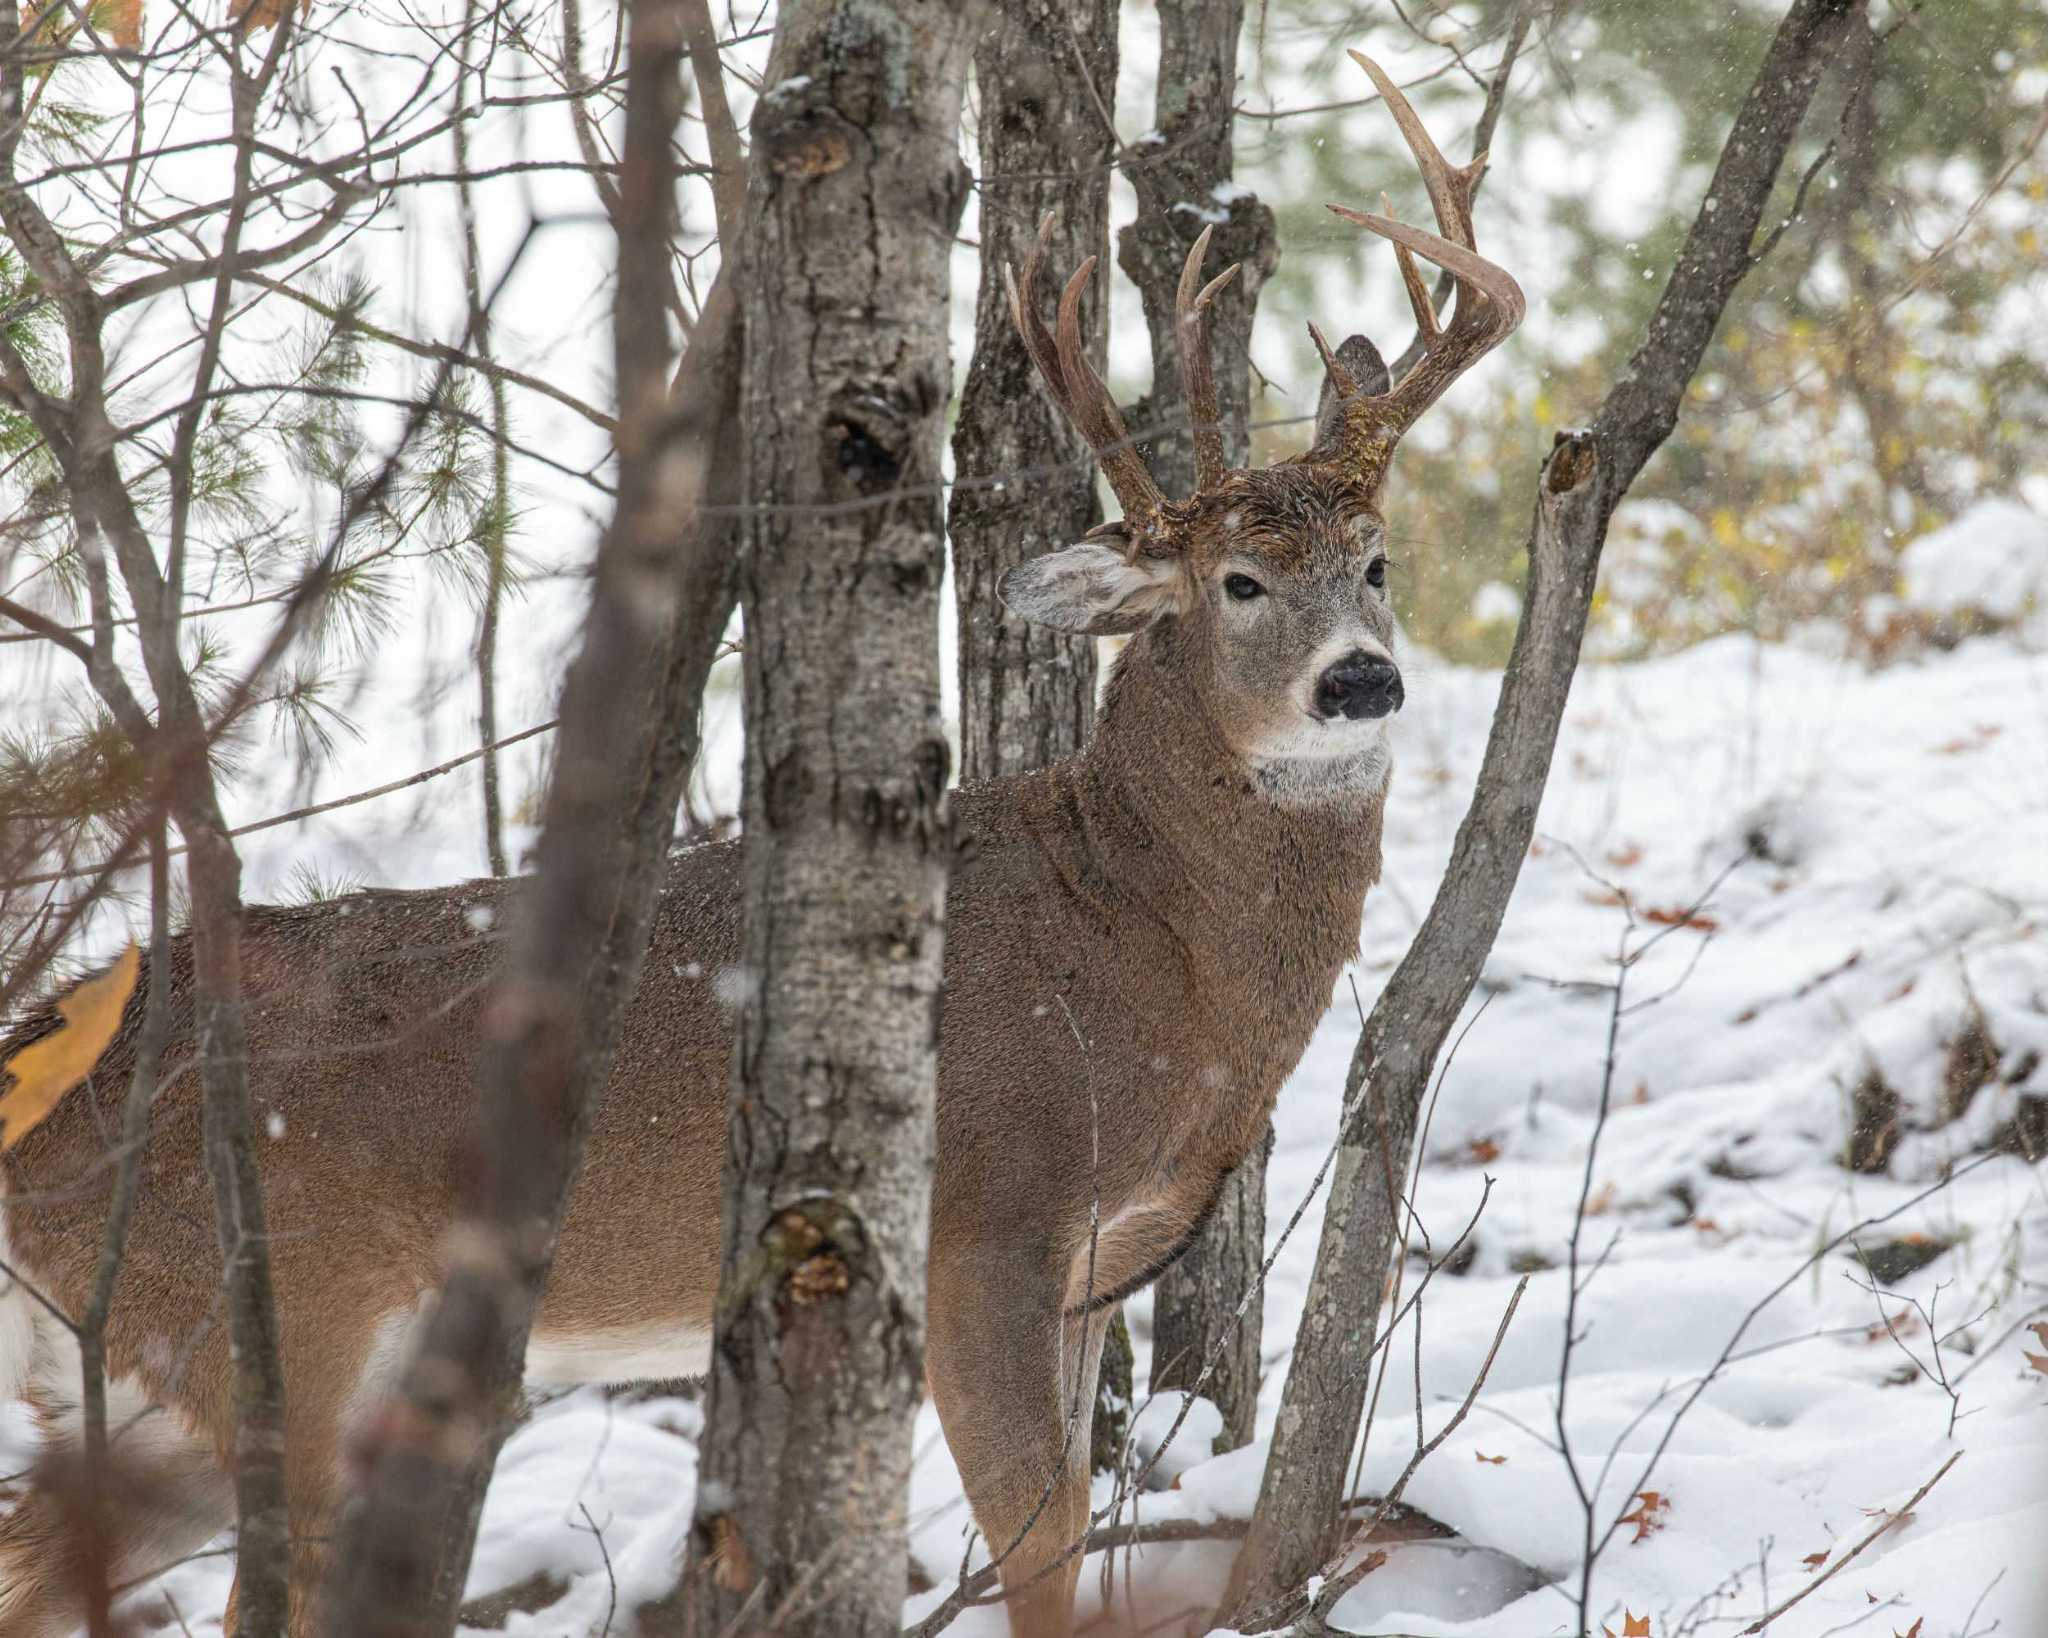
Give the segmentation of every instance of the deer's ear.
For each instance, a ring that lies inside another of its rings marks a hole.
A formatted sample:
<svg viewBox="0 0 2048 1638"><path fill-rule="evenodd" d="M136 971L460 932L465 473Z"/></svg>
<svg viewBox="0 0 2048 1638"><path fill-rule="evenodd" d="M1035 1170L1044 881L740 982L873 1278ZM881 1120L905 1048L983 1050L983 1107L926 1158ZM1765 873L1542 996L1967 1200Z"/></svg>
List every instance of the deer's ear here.
<svg viewBox="0 0 2048 1638"><path fill-rule="evenodd" d="M1390 373L1376 346L1364 335L1352 335L1336 350L1336 358L1364 393L1373 396L1385 395L1391 388ZM1334 386L1326 373L1319 397L1314 440L1314 446L1321 447L1333 443L1341 431L1342 406Z"/></svg>
<svg viewBox="0 0 2048 1638"><path fill-rule="evenodd" d="M999 583L999 595L1007 608L1027 621L1074 634L1117 635L1135 632L1169 609L1174 599L1177 565L1171 560L1142 557L1129 562L1122 547L1088 538L1076 544L1047 553L1007 572Z"/></svg>

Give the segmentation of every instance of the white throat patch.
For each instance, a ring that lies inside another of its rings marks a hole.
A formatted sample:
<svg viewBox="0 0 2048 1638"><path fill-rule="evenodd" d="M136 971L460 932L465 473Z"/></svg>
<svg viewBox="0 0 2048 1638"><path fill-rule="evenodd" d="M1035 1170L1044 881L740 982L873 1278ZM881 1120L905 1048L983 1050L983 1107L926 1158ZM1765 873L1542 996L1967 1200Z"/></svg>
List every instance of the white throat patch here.
<svg viewBox="0 0 2048 1638"><path fill-rule="evenodd" d="M1390 781L1393 760L1384 720L1373 733L1359 735L1356 749L1337 754L1303 755L1284 750L1247 759L1262 790L1279 806L1303 807L1362 802L1383 796Z"/></svg>

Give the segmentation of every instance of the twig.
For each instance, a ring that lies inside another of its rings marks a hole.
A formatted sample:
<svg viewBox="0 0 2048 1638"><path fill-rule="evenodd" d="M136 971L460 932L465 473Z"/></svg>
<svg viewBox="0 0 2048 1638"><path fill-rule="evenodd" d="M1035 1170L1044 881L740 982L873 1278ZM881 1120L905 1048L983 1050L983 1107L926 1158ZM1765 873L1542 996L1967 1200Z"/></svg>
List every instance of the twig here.
<svg viewBox="0 0 2048 1638"><path fill-rule="evenodd" d="M1245 1520L1221 1518L1212 1520L1170 1519L1151 1522L1105 1525L1087 1532L1077 1546L1083 1556L1120 1549L1207 1540L1241 1541L1249 1527ZM1000 1571L993 1562L978 1569L964 1579L958 1591L962 1596L962 1610L996 1585ZM939 1627L929 1628L935 1633L960 1612L956 1608ZM927 1633L927 1622L910 1631L921 1635Z"/></svg>
<svg viewBox="0 0 2048 1638"><path fill-rule="evenodd" d="M105 1331L139 1185L150 1103L157 1087L159 1061L170 1029L171 958L169 936L170 892L165 827L160 821L151 839L151 926L147 998L123 1110L119 1155L93 1288L76 1332L80 1358L87 1539L97 1543L107 1539L105 1508L109 1480L105 1356ZM106 1582L107 1555L97 1552L94 1565L99 1572L86 1589L90 1638L102 1638L112 1632L111 1591Z"/></svg>
<svg viewBox="0 0 2048 1638"><path fill-rule="evenodd" d="M552 719L500 739L487 746L476 747L436 765L392 781L351 794L304 806L231 828L226 834L235 838L266 829L302 821L315 816L382 797L449 773L494 751L506 748L556 728L558 720ZM51 882L70 880L128 867L118 855L91 865L26 875L0 884L0 891ZM169 857L180 856L188 850L184 843L168 848Z"/></svg>
<svg viewBox="0 0 2048 1638"><path fill-rule="evenodd" d="M1841 1558L1823 1571L1797 1593L1742 1630L1738 1638L1748 1638L1761 1633L1775 1621L1835 1576L1883 1534L1898 1527L1954 1465L1961 1459L1962 1451L1951 1454L1938 1470L1920 1487L1898 1512L1884 1519Z"/></svg>
<svg viewBox="0 0 2048 1638"><path fill-rule="evenodd" d="M57 645L89 667L93 664L93 650L69 629L28 607L6 597L0 597L0 614L23 626L33 636Z"/></svg>
<svg viewBox="0 0 2048 1638"><path fill-rule="evenodd" d="M608 1602L605 1620L597 1638L609 1638L616 1614L618 1598L618 1586L603 1529L597 1525L586 1503L579 1501L578 1507L589 1533L595 1538L608 1584Z"/></svg>
<svg viewBox="0 0 2048 1638"><path fill-rule="evenodd" d="M720 51L707 0L682 0L681 21L709 142L715 218L719 240L728 255L736 248L745 214L745 162L737 127L726 93Z"/></svg>

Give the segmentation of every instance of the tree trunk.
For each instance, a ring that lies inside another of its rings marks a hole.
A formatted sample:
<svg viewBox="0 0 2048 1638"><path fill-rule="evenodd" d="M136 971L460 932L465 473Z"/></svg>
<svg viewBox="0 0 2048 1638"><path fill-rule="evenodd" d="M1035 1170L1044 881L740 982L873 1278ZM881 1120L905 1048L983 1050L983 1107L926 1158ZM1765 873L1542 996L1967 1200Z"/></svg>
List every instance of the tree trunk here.
<svg viewBox="0 0 2048 1638"><path fill-rule="evenodd" d="M1675 427L1683 396L1735 287L1758 258L1751 245L1781 165L1824 67L1863 0L1796 0L1740 109L1699 213L1628 372L1604 401L1590 431L1561 435L1542 472L1530 541L1527 597L1472 804L1461 824L1442 886L1413 944L1372 1011L1347 1078L1342 1133L1312 1284L1304 1309L1257 1509L1224 1606L1246 1630L1264 1630L1294 1617L1296 1593L1338 1547L1339 1511L1374 1357L1375 1321L1398 1235L1409 1153L1429 1075L1489 952L1531 838L1593 591L1608 520L1645 463Z"/></svg>
<svg viewBox="0 0 2048 1638"><path fill-rule="evenodd" d="M1030 771L1077 752L1088 738L1096 708L1096 640L1028 624L1007 614L995 592L1001 574L1025 560L1076 541L1101 519L1093 455L1041 387L1012 320L1003 274L1026 261L1045 213L1055 215L1048 262L1063 271L1108 254L1108 182L1115 141L1101 110L1113 102L1118 67L1116 0L1014 0L1000 9L976 44L974 63L980 94L980 272L974 350L962 393L953 444L956 478L949 509L958 618L962 780L970 782ZM1098 280L1083 299L1082 318L1091 361L1102 372L1108 307Z"/></svg>
<svg viewBox="0 0 2048 1638"><path fill-rule="evenodd" d="M1243 270L1215 299L1212 348L1226 459L1235 468L1249 461L1249 342L1258 294L1278 260L1273 214L1257 197L1232 185L1234 109L1243 0L1160 0L1161 48L1156 111L1158 141L1137 149L1128 170L1139 199L1138 219L1119 236L1119 264L1140 290L1151 339L1153 387L1128 418L1162 489L1170 495L1192 494L1196 482L1174 328L1176 290L1188 248L1206 225L1215 227L1205 269L1210 276L1236 261ZM1256 1293L1240 1321L1237 1310L1255 1285L1263 1253L1266 1160L1271 1132L1230 1177L1210 1219L1187 1253L1161 1277L1156 1287L1151 1387L1155 1394L1192 1387L1210 1356L1222 1350L1207 1390L1224 1415L1217 1453L1249 1444L1256 1428L1263 1300Z"/></svg>
<svg viewBox="0 0 2048 1638"><path fill-rule="evenodd" d="M740 562L747 694L745 958L725 1178L724 1247L698 1500L682 1597L691 1630L707 1638L750 1623L784 1634L895 1635L905 1592L905 1515L914 1419L920 1402L945 882L953 841L945 794L950 757L940 722L937 624L945 545L937 489L949 382L947 265L968 182L956 145L976 8L944 0L798 0L784 12L753 127L754 216L743 257L746 545Z"/></svg>

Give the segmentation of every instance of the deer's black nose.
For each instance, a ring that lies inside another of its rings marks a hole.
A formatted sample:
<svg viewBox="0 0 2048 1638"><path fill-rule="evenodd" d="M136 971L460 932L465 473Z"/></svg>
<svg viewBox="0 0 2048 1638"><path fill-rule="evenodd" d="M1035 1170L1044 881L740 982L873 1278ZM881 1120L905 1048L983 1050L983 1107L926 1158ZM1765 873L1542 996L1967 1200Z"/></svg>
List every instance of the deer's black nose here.
<svg viewBox="0 0 2048 1638"><path fill-rule="evenodd" d="M1317 682L1314 704L1318 715L1326 719L1339 716L1352 720L1383 717L1400 708L1405 696L1399 669L1388 659L1355 650L1327 668Z"/></svg>

